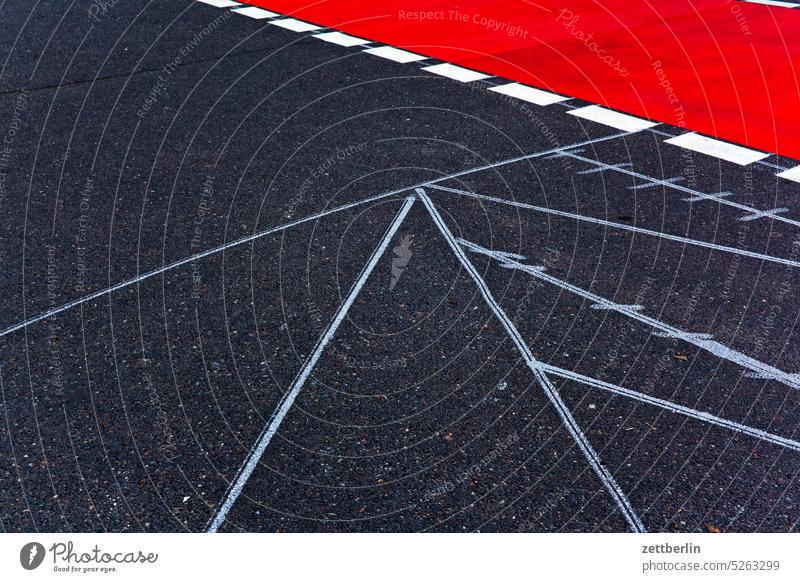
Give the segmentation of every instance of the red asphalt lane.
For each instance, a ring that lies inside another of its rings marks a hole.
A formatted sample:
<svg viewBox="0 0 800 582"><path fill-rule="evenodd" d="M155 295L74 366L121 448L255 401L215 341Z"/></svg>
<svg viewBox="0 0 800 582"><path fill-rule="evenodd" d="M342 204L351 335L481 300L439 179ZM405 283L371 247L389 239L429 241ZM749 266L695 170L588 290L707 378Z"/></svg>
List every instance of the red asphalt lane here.
<svg viewBox="0 0 800 582"><path fill-rule="evenodd" d="M737 0L473 0L456 1L450 0L247 0L251 4L323 26L491 74L766 151L800 160L800 10L744 3Z"/></svg>

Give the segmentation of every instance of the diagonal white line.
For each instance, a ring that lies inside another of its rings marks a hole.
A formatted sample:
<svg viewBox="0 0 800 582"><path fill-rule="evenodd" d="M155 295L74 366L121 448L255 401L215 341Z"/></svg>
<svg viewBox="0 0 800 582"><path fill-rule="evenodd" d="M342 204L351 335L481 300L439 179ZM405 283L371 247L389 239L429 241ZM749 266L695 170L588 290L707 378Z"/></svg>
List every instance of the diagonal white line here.
<svg viewBox="0 0 800 582"><path fill-rule="evenodd" d="M328 343L336 332L372 271L380 259L414 203L415 197L408 197L343 302L290 387L283 397L264 430L260 435L227 491L225 497L207 526L207 531L211 533L217 532L260 460L263 454L315 366Z"/></svg>
<svg viewBox="0 0 800 582"><path fill-rule="evenodd" d="M99 298L179 267L246 243L320 218L392 195L400 193L400 191L395 191L333 208L329 210L316 213L279 226L267 229L177 261L104 289L57 307L0 331L1 337L89 301Z"/></svg>
<svg viewBox="0 0 800 582"><path fill-rule="evenodd" d="M636 233L660 238L715 250L767 261L794 267L800 267L800 262L792 260L717 244L646 229L587 216L500 198L448 187L440 186L430 183L429 187L437 190L526 209L542 213L605 226Z"/></svg>
<svg viewBox="0 0 800 582"><path fill-rule="evenodd" d="M425 186L471 174L496 168L564 151L629 135L628 133L619 133L522 156L516 157L461 171L428 181L386 192L361 200L316 213L280 226L267 229L177 261L65 304L13 325L0 331L0 337L7 335L77 306L120 290L171 270L229 249L258 239L332 214L410 191L421 186Z"/></svg>
<svg viewBox="0 0 800 582"><path fill-rule="evenodd" d="M541 364L533 355L513 323L497 302L483 279L458 243L423 189L418 187L417 194L424 203L437 227L464 268L476 284L485 301L503 326L564 423L565 426L597 475L613 498L632 530L638 532L645 532L646 528L632 507L626 496L606 467L577 423L545 372Z"/></svg>
<svg viewBox="0 0 800 582"><path fill-rule="evenodd" d="M752 215L758 214L759 210L741 203L725 199L718 194L707 194L686 186L676 183L670 179L662 179L654 178L627 168L619 164L609 164L570 152L565 152L561 155L591 164L600 169L611 171L638 178L647 181L655 186L662 186L693 195L685 201L713 200L723 205L745 211ZM800 221L777 215L764 215L775 220L796 226L800 226Z"/></svg>
<svg viewBox="0 0 800 582"><path fill-rule="evenodd" d="M664 185L670 185L675 184L681 182L685 180L685 178L680 176L675 177L667 178L656 181L648 180L644 183L636 184L632 186L628 186L627 189L632 190L641 190L653 188ZM606 168L596 168L603 170Z"/></svg>
<svg viewBox="0 0 800 582"><path fill-rule="evenodd" d="M746 222L762 218L776 218L778 215L789 211L789 208L783 207L767 210L761 210L757 211L750 215L743 216L738 220Z"/></svg>
<svg viewBox="0 0 800 582"><path fill-rule="evenodd" d="M621 132L568 145L532 154L525 155L482 166L477 168L466 170L452 174L414 186L413 188L423 187L477 172L495 168L536 158L556 154L561 154L571 149L578 148L615 139L632 135L632 132Z"/></svg>
<svg viewBox="0 0 800 582"><path fill-rule="evenodd" d="M493 251L471 242L460 240L459 242L470 251L488 256L508 268L520 270L535 278L544 281L591 301L596 307L612 310L646 325L658 331L661 336L685 341L714 355L748 369L759 377L773 379L795 389L800 389L800 376L791 374L742 353L713 339L709 335L688 332L677 327L648 316L640 312L641 306L621 305L594 293L545 273L542 267L526 265L515 260L519 255L514 256L509 253Z"/></svg>
<svg viewBox="0 0 800 582"><path fill-rule="evenodd" d="M707 194L703 193L683 198L681 200L688 202L697 202L697 201L721 199L727 197L733 196L735 193L728 191L724 191L713 194Z"/></svg>
<svg viewBox="0 0 800 582"><path fill-rule="evenodd" d="M585 385L604 390L689 417L718 426L796 451L800 452L800 442L782 437L750 426L718 417L709 413L700 411L629 389L558 367L542 363L541 367L547 373L580 383Z"/></svg>
<svg viewBox="0 0 800 582"><path fill-rule="evenodd" d="M625 162L626 163L611 164L606 167L596 167L585 170L579 171L576 173L579 175L587 175L597 173L601 173L607 171L613 167L632 167L632 164Z"/></svg>

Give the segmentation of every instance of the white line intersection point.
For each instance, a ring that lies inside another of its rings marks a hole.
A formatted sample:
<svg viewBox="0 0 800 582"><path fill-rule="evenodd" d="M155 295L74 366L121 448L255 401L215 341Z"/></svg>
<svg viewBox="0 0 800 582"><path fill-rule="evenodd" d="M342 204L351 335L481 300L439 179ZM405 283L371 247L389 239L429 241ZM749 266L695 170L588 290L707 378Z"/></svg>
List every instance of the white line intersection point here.
<svg viewBox="0 0 800 582"><path fill-rule="evenodd" d="M8 327L0 331L0 338L80 305L103 297L177 268L275 233L343 211L411 191L420 186L426 186L472 174L524 161L547 156L556 152L589 144L604 142L628 135L627 132L593 139L553 149L508 159L449 174L440 178L386 192L361 200L318 212L282 225L270 228L179 260L109 287L79 298Z"/></svg>
<svg viewBox="0 0 800 582"><path fill-rule="evenodd" d="M612 475L603 464L600 458L578 425L568 408L547 376L542 366L534 356L512 322L497 302L481 276L469 260L446 225L424 190L417 188L417 193L425 205L439 230L463 267L477 285L482 296L503 326L550 401L583 454L616 503L632 531L645 532L646 528Z"/></svg>
<svg viewBox="0 0 800 582"><path fill-rule="evenodd" d="M740 218L737 220L746 222L762 218L774 218L781 214L788 212L790 208L782 207L769 210L758 211Z"/></svg>
<svg viewBox="0 0 800 582"><path fill-rule="evenodd" d="M660 238L682 243L761 260L767 261L792 267L800 267L800 261L745 250L666 233L592 217L523 203L438 185L430 182L427 187L460 195L526 209L546 214L599 225Z"/></svg>
<svg viewBox="0 0 800 582"><path fill-rule="evenodd" d="M561 368L542 363L542 367L547 373L589 386L604 390L651 405L657 406L666 410L731 430L792 450L800 452L800 442L782 437L741 423L724 419L714 415L651 396L637 391L631 390Z"/></svg>
<svg viewBox="0 0 800 582"><path fill-rule="evenodd" d="M461 241L462 245L470 251L484 255L498 261L507 267L525 272L532 276L591 301L596 305L617 312L652 328L662 337L681 340L696 346L714 355L759 374L763 374L792 388L800 391L800 382L795 374L787 373L761 361L757 360L714 340L711 335L687 332L677 327L640 313L642 306L631 307L618 304L603 297L545 273L541 267L531 267L509 257L507 253L498 253L467 241Z"/></svg>
<svg viewBox="0 0 800 582"><path fill-rule="evenodd" d="M692 195L684 201L707 200L713 200L723 205L742 210L750 214L758 214L760 210L725 198L733 193L727 192L712 194L707 194L671 181L651 177L629 169L622 164L610 164L579 155L576 149L569 152L570 148L566 148L556 155L563 157L569 157L576 160L582 161L603 169L627 175L647 181L655 185L659 185ZM796 227L800 227L799 221L776 214L767 216L773 219Z"/></svg>

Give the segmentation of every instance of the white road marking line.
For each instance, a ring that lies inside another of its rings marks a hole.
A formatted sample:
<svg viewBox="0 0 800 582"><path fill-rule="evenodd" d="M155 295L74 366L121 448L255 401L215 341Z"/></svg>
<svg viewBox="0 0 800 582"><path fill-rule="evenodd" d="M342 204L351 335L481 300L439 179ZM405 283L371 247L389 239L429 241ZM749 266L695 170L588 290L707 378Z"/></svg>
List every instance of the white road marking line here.
<svg viewBox="0 0 800 582"><path fill-rule="evenodd" d="M252 6L242 8L238 8L231 11L232 12L246 16L255 19L261 19L272 18L280 15L277 13L273 12L256 7Z"/></svg>
<svg viewBox="0 0 800 582"><path fill-rule="evenodd" d="M714 415L645 394L637 391L631 390L565 369L542 363L541 368L548 373L569 380L616 394L665 409L669 411L753 437L763 441L796 451L800 451L800 442L782 437L753 427L719 417Z"/></svg>
<svg viewBox="0 0 800 582"><path fill-rule="evenodd" d="M269 24L277 26L289 30L300 33L313 31L322 29L321 27L307 22L291 18L284 18L270 21Z"/></svg>
<svg viewBox="0 0 800 582"><path fill-rule="evenodd" d="M557 159L565 156L568 154L564 151L559 151L550 156L544 159ZM585 151L585 148L578 148L570 151L570 153L579 153ZM629 131L626 135L632 135Z"/></svg>
<svg viewBox="0 0 800 582"><path fill-rule="evenodd" d="M654 127L657 123L629 115L610 110L596 105L591 105L586 107L570 110L568 114L628 132L635 132Z"/></svg>
<svg viewBox="0 0 800 582"><path fill-rule="evenodd" d="M645 183L628 186L627 189L632 190L641 190L679 183L686 180L684 179L686 178L679 176L675 177L660 179L660 183L656 183L652 181L648 181Z"/></svg>
<svg viewBox="0 0 800 582"><path fill-rule="evenodd" d="M792 267L800 267L800 262L792 260L736 248L651 230L583 215L532 205L524 203L437 185L429 182L428 187L439 190L465 196L526 209L542 213L590 223L650 236L724 252L767 261Z"/></svg>
<svg viewBox="0 0 800 582"><path fill-rule="evenodd" d="M800 183L800 166L799 166L786 170L777 174L777 176Z"/></svg>
<svg viewBox="0 0 800 582"><path fill-rule="evenodd" d="M230 0L197 0L197 1L214 7L221 8L228 8L242 5L238 2Z"/></svg>
<svg viewBox="0 0 800 582"><path fill-rule="evenodd" d="M582 156L572 151L559 152L558 157L568 157L591 164L603 169L620 173L651 182L655 185L659 185L692 195L692 196L683 200L692 202L702 200L711 200L724 205L744 211L751 215L759 213L758 209L730 200L724 200L725 197L732 195L729 191L713 194L707 194L691 188L666 180L654 178L626 168L619 164L610 164ZM773 215L769 218L800 228L800 221L778 215Z"/></svg>
<svg viewBox="0 0 800 582"><path fill-rule="evenodd" d="M549 155L585 145L607 141L628 135L626 132L568 145L553 149L508 159L446 175L436 179L386 192L361 200L336 207L328 210L315 213L279 226L264 230L174 262L162 267L75 300L13 325L0 331L0 337L4 336L82 304L102 297L168 271L272 234L342 211L397 195L414 189L421 186L426 186L471 174Z"/></svg>
<svg viewBox="0 0 800 582"><path fill-rule="evenodd" d="M664 141L669 144L744 166L768 157L770 154L758 151L701 135L693 132L689 132Z"/></svg>
<svg viewBox="0 0 800 582"><path fill-rule="evenodd" d="M403 64L427 59L427 57L393 47L389 46L381 46L364 50L363 52L368 54L386 59Z"/></svg>
<svg viewBox="0 0 800 582"><path fill-rule="evenodd" d="M715 200L719 202L724 198L729 197L735 194L732 192L727 191L725 192L719 192L715 194L709 194L695 195L688 197L682 199L683 201L692 203L693 202L703 201L710 200Z"/></svg>
<svg viewBox="0 0 800 582"><path fill-rule="evenodd" d="M446 63L425 67L422 70L454 80L462 82L472 82L488 78L492 75L482 73L458 66Z"/></svg>
<svg viewBox="0 0 800 582"><path fill-rule="evenodd" d="M569 100L570 98L518 83L509 83L490 88L489 91L495 92L541 106L545 106L564 101Z"/></svg>
<svg viewBox="0 0 800 582"><path fill-rule="evenodd" d="M800 4L796 3L783 1L779 0L741 0L744 2L764 5L771 6L791 8L796 8L800 7Z"/></svg>
<svg viewBox="0 0 800 582"><path fill-rule="evenodd" d="M245 462L240 468L235 478L230 485L223 501L207 526L207 532L212 533L217 532L255 469L269 444L315 366L325 348L336 332L374 268L381 258L414 203L414 196L407 198L377 247L322 336L273 414L269 422L251 450Z"/></svg>
<svg viewBox="0 0 800 582"><path fill-rule="evenodd" d="M543 158L553 155L561 155L568 150L628 136L629 132L619 133L592 139L532 154L525 155L489 164L476 168L465 170L426 182L417 186L426 186L453 179L476 172L488 170L507 165L542 157Z"/></svg>
<svg viewBox="0 0 800 582"><path fill-rule="evenodd" d="M579 175L587 175L597 173L599 173L618 168L631 168L633 164L626 162L621 163L613 164L608 164L607 167L600 166L576 172Z"/></svg>
<svg viewBox="0 0 800 582"><path fill-rule="evenodd" d="M620 305L608 299L546 273L543 267L526 265L518 262L507 253L490 250L470 241L458 240L464 247L473 252L487 256L508 268L522 271L533 277L551 284L592 302L594 307L611 310L643 324L657 331L659 336L684 341L714 355L744 368L761 377L771 378L789 387L800 390L800 376L788 373L744 354L712 339L711 335L688 332L669 324L643 314L641 306Z"/></svg>
<svg viewBox="0 0 800 582"><path fill-rule="evenodd" d="M368 44L372 41L362 39L336 31L332 31L314 35L313 36L318 39L341 46L348 47L358 46Z"/></svg>
<svg viewBox="0 0 800 582"><path fill-rule="evenodd" d="M752 214L741 217L737 220L747 222L762 218L776 218L780 214L788 212L790 208L782 207L768 210L760 210Z"/></svg>
<svg viewBox="0 0 800 582"><path fill-rule="evenodd" d="M4 336L82 304L97 299L141 282L155 276L235 247L290 228L342 211L354 208L363 204L380 200L407 191L412 187L399 190L388 192L366 199L343 205L307 216L285 224L258 232L174 262L162 267L75 300L50 310L0 331L0 337Z"/></svg>
<svg viewBox="0 0 800 582"><path fill-rule="evenodd" d="M494 298L488 286L455 239L439 213L423 189L418 188L416 192L425 205L434 222L463 267L474 281L485 301L505 329L536 379L561 418L568 431L607 490L614 499L618 507L633 531L644 532L646 528L632 507L626 496L608 470L575 420L570 411L545 373L542 366L533 355L522 337L510 319Z"/></svg>

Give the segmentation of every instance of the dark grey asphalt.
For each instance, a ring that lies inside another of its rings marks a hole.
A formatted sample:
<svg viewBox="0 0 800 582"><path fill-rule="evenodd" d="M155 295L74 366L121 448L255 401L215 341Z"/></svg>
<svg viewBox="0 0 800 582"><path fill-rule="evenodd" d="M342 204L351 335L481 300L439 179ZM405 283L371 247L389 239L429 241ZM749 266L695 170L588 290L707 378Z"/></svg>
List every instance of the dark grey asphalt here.
<svg viewBox="0 0 800 582"><path fill-rule="evenodd" d="M428 75L416 64L400 65L191 1L120 1L92 20L90 2L4 2L0 7L0 143L10 135L0 186L0 330L185 258L343 204L397 193L224 249L0 335L0 531L203 531L234 476L385 232L411 186L500 161L612 136L620 132L566 114L577 100L545 107L522 106L487 90L496 80L468 85ZM626 523L504 330L420 203L416 203L320 359L228 516L222 531L627 531ZM798 268L426 187L453 234L483 247L520 255L520 263L546 267L548 274L690 332L710 334L722 344L788 373L800 371ZM685 201L693 195L612 170L585 173L603 162L704 193L731 192L724 200L763 210L787 206L786 218L800 218L800 184L774 178L775 170L761 163L744 168L663 144L664 134L643 132L568 150L585 158L543 156L445 180L442 186L800 262L800 228L767 218L742 222L746 212L711 200ZM650 531L795 531L800 517L800 452L554 376L556 389ZM539 361L799 441L800 395L795 387L747 374L747 369L678 339L659 337L640 322L477 254L468 255ZM766 161L788 167L794 163L772 156ZM656 130L677 136L679 128L658 126Z"/></svg>

